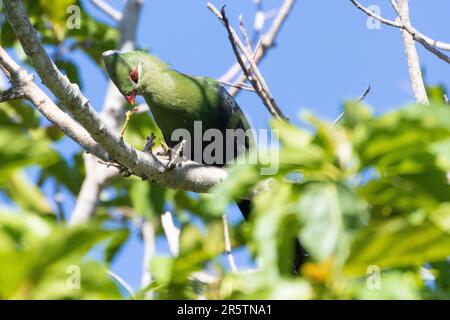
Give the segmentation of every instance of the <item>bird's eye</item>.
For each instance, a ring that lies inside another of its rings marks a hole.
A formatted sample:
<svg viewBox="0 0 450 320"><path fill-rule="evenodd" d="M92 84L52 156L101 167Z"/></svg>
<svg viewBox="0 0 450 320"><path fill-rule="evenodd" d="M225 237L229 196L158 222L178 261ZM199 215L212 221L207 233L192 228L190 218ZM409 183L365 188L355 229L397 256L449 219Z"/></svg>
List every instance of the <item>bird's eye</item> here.
<svg viewBox="0 0 450 320"><path fill-rule="evenodd" d="M130 79L135 83L137 83L139 80L139 73L137 69L135 68L133 68L130 72Z"/></svg>

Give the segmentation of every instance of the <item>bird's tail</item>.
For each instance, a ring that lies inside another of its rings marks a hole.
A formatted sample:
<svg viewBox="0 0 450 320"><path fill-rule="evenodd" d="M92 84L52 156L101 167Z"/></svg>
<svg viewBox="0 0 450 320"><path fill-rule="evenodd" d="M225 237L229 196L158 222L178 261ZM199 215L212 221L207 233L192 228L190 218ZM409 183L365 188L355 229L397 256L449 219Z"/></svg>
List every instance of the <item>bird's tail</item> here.
<svg viewBox="0 0 450 320"><path fill-rule="evenodd" d="M241 200L237 202L237 204L245 220L248 221L249 215L250 215L251 207L251 201L249 200Z"/></svg>
<svg viewBox="0 0 450 320"><path fill-rule="evenodd" d="M297 237L295 240L295 256L294 261L290 261L291 265L292 263L293 274L298 274L298 272L300 268L305 261L308 255L298 239ZM245 220L248 221L251 210L251 208L252 204L250 200L241 200L236 202Z"/></svg>

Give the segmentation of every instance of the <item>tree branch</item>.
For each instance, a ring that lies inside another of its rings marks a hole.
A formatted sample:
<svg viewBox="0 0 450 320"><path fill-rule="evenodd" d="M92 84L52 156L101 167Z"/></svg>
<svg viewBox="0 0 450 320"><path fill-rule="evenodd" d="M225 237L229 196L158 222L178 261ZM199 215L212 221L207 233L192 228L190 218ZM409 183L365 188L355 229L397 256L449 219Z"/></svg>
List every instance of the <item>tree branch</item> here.
<svg viewBox="0 0 450 320"><path fill-rule="evenodd" d="M229 23L229 21L225 14L225 8L224 6L220 12L210 3L208 3L208 7L224 25L227 31L228 35L233 51L240 66L245 75L254 88L269 111L275 118L288 119L282 112L276 103L263 77L252 56ZM247 68L239 50L242 52L250 67L252 74Z"/></svg>
<svg viewBox="0 0 450 320"><path fill-rule="evenodd" d="M228 219L226 214L223 214L222 217L223 226L224 234L225 249L227 256L228 262L230 266L232 272L237 272L238 270L232 252L231 243L228 225Z"/></svg>
<svg viewBox="0 0 450 320"><path fill-rule="evenodd" d="M161 217L161 223L165 234L169 245L169 249L171 253L174 257L178 256L179 252L179 245L180 229L175 226L171 212L167 211Z"/></svg>
<svg viewBox="0 0 450 320"><path fill-rule="evenodd" d="M360 97L353 101L356 103L362 102L365 98L370 92L371 90L371 86L369 85L366 89L361 95ZM345 113L346 112L342 112L333 122L333 126L334 125L338 124L343 117L344 117Z"/></svg>
<svg viewBox="0 0 450 320"><path fill-rule="evenodd" d="M197 192L207 192L213 186L218 184L228 177L228 171L222 168L204 166L191 161L186 161L179 166L169 171L165 168L169 160L151 154L138 151L124 141L106 125L89 103L88 99L84 97L77 86L73 84L64 76L59 71L46 53L38 39L37 35L30 22L24 9L22 1L8 0L3 0L5 10L8 19L32 65L34 66L42 81L67 108L73 116L86 130L96 142L95 146L102 146L98 148L91 147L85 149L106 162L116 162L124 166L143 179L149 179L162 186L175 189L182 189ZM67 130L57 117L55 122L61 129Z"/></svg>
<svg viewBox="0 0 450 320"><path fill-rule="evenodd" d="M106 1L102 0L91 0L92 4L94 5L108 16L115 21L120 21L122 18L122 14L117 10L107 3Z"/></svg>
<svg viewBox="0 0 450 320"><path fill-rule="evenodd" d="M440 50L450 51L450 44L435 40L421 33L410 24L402 24L401 22L389 20L375 14L361 4L356 0L350 0L356 7L367 15L386 25L404 30L412 36L414 40L418 42L426 49L432 53L445 62L450 63L450 57L446 55L442 52ZM394 3L393 6L396 11L399 10L399 6L391 0L391 3Z"/></svg>
<svg viewBox="0 0 450 320"><path fill-rule="evenodd" d="M102 165L91 155L84 155L84 161L86 172L86 176L84 180L73 211L70 220L70 224L82 223L88 220L95 212L100 194L109 181L117 175L119 171L115 168ZM123 13L120 13L121 17L118 27L119 33L119 38L118 49L125 51L134 49L135 45L136 32L143 0L128 0L125 5ZM114 132L118 133L123 122L125 113L125 106L124 99L122 95L111 80L109 80L107 90L104 101L103 110L99 116Z"/></svg>
<svg viewBox="0 0 450 320"><path fill-rule="evenodd" d="M419 57L416 49L415 42L413 37L406 29L402 28L401 32L403 40L405 53L407 60L410 78L415 98L418 103L425 104L429 104L425 86L421 70ZM398 11L399 19L403 26L410 26L409 7L408 0L399 0L398 5Z"/></svg>
<svg viewBox="0 0 450 320"><path fill-rule="evenodd" d="M12 85L11 89L21 92L23 92L23 97L32 103L36 108L41 113L53 124L57 126L69 137L89 153L95 154L99 158L109 162L109 154L91 137L87 131L69 116L56 106L50 98L34 83L33 77L13 61L2 47L0 47L0 65L6 70L8 70L8 76Z"/></svg>
<svg viewBox="0 0 450 320"><path fill-rule="evenodd" d="M295 2L294 0L285 0L283 4L279 10L268 31L261 38L257 45L253 55L253 59L257 65L263 58L264 58L270 49L274 47L276 39L290 12L291 12ZM232 80L241 69L239 63L235 63L220 79L221 81L228 82ZM244 73L243 75L239 77L235 84L240 85L245 83L247 79ZM240 90L238 86L229 91L232 96L236 96Z"/></svg>

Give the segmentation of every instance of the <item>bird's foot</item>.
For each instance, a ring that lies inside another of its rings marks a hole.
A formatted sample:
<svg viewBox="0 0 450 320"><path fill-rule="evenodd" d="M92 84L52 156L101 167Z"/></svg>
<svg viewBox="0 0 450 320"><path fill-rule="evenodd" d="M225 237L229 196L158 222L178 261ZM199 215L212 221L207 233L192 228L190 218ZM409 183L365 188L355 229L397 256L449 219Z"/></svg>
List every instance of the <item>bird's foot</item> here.
<svg viewBox="0 0 450 320"><path fill-rule="evenodd" d="M134 114L140 109L136 106L131 110L126 112L126 116L125 121L121 129L120 133L120 137L123 139L124 134L130 120L133 114Z"/></svg>
<svg viewBox="0 0 450 320"><path fill-rule="evenodd" d="M150 152L148 153L153 154L152 151L153 146L154 148L156 137L156 135L152 132L150 136L146 138L146 142L142 151L143 152Z"/></svg>
<svg viewBox="0 0 450 320"><path fill-rule="evenodd" d="M166 154L169 154L170 150L171 150L169 146L167 145L165 141L162 141L161 144L161 146L163 150Z"/></svg>
<svg viewBox="0 0 450 320"><path fill-rule="evenodd" d="M183 154L183 150L184 150L186 144L186 140L183 139L181 142L171 149L170 148L168 153L169 157L169 161L166 167L169 171L170 170L181 164L183 161L187 161Z"/></svg>
<svg viewBox="0 0 450 320"><path fill-rule="evenodd" d="M119 174L126 178L131 177L129 176L133 175L133 172L131 171L127 168L122 166L119 170Z"/></svg>
<svg viewBox="0 0 450 320"><path fill-rule="evenodd" d="M133 172L121 164L117 162L105 162L101 160L98 160L99 163L107 166L108 167L114 167L120 172L118 173L124 177L129 177L134 174L133 173Z"/></svg>

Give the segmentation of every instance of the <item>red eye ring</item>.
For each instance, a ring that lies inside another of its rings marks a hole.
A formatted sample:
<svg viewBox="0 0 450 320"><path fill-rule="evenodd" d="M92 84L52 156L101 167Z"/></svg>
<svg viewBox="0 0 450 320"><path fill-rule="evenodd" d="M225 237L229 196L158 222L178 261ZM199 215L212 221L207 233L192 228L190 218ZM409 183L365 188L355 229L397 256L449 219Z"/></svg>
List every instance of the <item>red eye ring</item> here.
<svg viewBox="0 0 450 320"><path fill-rule="evenodd" d="M130 79L135 83L137 83L139 80L139 74L137 69L135 68L133 68L130 72Z"/></svg>

